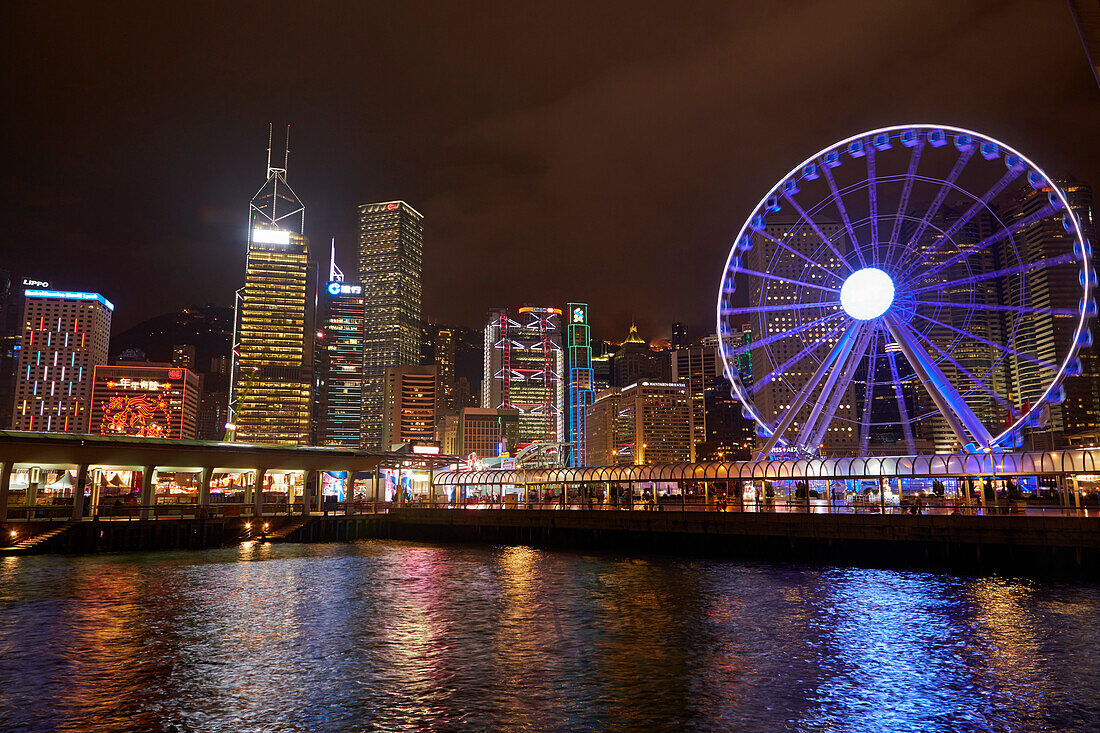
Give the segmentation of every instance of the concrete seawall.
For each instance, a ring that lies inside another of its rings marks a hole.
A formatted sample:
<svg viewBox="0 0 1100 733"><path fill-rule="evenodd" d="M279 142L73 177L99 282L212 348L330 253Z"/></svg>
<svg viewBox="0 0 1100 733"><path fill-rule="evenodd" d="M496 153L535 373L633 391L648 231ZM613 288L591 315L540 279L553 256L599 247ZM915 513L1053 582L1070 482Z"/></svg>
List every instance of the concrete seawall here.
<svg viewBox="0 0 1100 733"><path fill-rule="evenodd" d="M1068 517L927 515L822 514L611 511L501 510L456 511L407 508L393 510L379 528L387 537L408 539L528 544L561 547L596 547L637 551L700 552L732 557L869 565L930 567L1018 572L1065 572L1100 576L1100 518Z"/></svg>
<svg viewBox="0 0 1100 733"><path fill-rule="evenodd" d="M450 509L395 508L384 514L265 518L272 536L257 536L255 519L238 518L210 520L189 519L115 522L8 524L27 537L60 527L61 532L22 554L100 552L217 547L247 541L319 542L377 538L598 549L642 553L661 552L695 554L747 559L899 567L944 568L963 570L1100 576L1100 518L1013 515L1003 516L838 514L580 510Z"/></svg>

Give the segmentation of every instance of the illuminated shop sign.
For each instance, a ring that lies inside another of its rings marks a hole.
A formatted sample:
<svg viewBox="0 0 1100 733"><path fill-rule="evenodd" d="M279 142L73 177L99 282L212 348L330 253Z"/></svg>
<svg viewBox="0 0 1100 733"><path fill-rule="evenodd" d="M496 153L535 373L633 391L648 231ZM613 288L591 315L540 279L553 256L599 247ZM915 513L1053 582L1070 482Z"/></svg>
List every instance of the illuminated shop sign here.
<svg viewBox="0 0 1100 733"><path fill-rule="evenodd" d="M275 230L255 228L253 231L253 243L277 244L286 245L290 243L290 232L283 230Z"/></svg>
<svg viewBox="0 0 1100 733"><path fill-rule="evenodd" d="M113 311L114 307L113 304L98 293L93 293L70 291L34 290L29 289L24 291L24 296L28 297L55 298L86 301L91 300L95 300L101 303L109 310Z"/></svg>
<svg viewBox="0 0 1100 733"><path fill-rule="evenodd" d="M50 288L50 283L46 281L25 278L21 281L24 287L39 288Z"/></svg>
<svg viewBox="0 0 1100 733"><path fill-rule="evenodd" d="M362 285L349 284L337 281L327 283L327 292L331 295L362 295Z"/></svg>

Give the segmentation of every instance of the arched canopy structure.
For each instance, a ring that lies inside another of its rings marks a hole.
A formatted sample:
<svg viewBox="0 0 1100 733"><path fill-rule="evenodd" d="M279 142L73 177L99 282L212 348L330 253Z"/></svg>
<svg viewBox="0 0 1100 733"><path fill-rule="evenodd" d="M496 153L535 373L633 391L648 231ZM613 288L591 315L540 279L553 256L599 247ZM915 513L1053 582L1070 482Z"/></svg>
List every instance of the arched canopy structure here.
<svg viewBox="0 0 1100 733"><path fill-rule="evenodd" d="M872 456L853 458L827 458L733 462L686 463L551 469L463 471L441 472L434 476L433 483L437 486L531 486L561 484L751 480L899 478L958 478L970 476L1100 474L1100 448L1062 451L894 456Z"/></svg>

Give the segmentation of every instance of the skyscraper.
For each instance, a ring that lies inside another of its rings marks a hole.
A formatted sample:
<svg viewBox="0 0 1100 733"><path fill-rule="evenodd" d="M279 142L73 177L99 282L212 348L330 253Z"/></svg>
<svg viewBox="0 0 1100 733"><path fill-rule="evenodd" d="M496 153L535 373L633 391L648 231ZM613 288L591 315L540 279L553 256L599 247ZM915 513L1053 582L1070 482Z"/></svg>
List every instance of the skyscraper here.
<svg viewBox="0 0 1100 733"><path fill-rule="evenodd" d="M438 372L435 366L404 365L386 368L384 376L384 392L385 418L383 422L383 446L387 451L394 446L415 442L429 442L435 440L436 432L437 405L440 395Z"/></svg>
<svg viewBox="0 0 1100 733"><path fill-rule="evenodd" d="M591 341L587 303L569 303L566 310L568 323L567 328L568 394L569 428L568 440L572 444L567 452L569 465L575 467L587 465L587 408L594 402L594 374L592 366Z"/></svg>
<svg viewBox="0 0 1100 733"><path fill-rule="evenodd" d="M563 443L565 434L563 375L564 356L561 344L561 309L525 306L514 315L504 308L490 311L485 330L484 349L484 374L482 382L482 407L494 409L513 408L520 411L518 439L521 445L537 442Z"/></svg>
<svg viewBox="0 0 1100 733"><path fill-rule="evenodd" d="M601 392L588 409L588 441L591 464L596 465L618 465L666 463L694 461L691 412L686 384L641 380L622 389L614 388Z"/></svg>
<svg viewBox="0 0 1100 733"><path fill-rule="evenodd" d="M286 169L271 167L269 146L267 179L250 203L245 286L237 292L233 353L234 358L230 412L238 440L257 443L302 444L309 443L313 344L308 297L315 288L315 273L311 273L307 238L303 236L304 206L286 182Z"/></svg>
<svg viewBox="0 0 1100 733"><path fill-rule="evenodd" d="M13 428L17 430L77 433L88 433L89 405L94 368L107 362L113 304L98 293L29 289L24 291L23 327L19 360L16 376Z"/></svg>
<svg viewBox="0 0 1100 733"><path fill-rule="evenodd" d="M200 377L188 368L166 365L148 364L144 365L102 365L95 367L88 411L90 415L89 433L96 434L165 439L196 439L197 433L200 399Z"/></svg>
<svg viewBox="0 0 1100 733"><path fill-rule="evenodd" d="M683 323L679 322L672 323L671 347L674 349L687 348L690 344L688 337L687 330Z"/></svg>
<svg viewBox="0 0 1100 733"><path fill-rule="evenodd" d="M369 449L383 448L384 394L385 370L390 367L419 364L422 288L423 216L402 200L363 205L359 206L359 274L364 290L365 329L364 341L363 412L362 418L363 446Z"/></svg>
<svg viewBox="0 0 1100 733"><path fill-rule="evenodd" d="M320 294L321 311L318 353L321 373L318 385L318 433L317 440L320 445L360 448L364 441L361 426L363 405L362 390L364 354L363 347L364 327L363 286L359 283L345 282L343 274L335 265L334 249L328 279Z"/></svg>
<svg viewBox="0 0 1100 733"><path fill-rule="evenodd" d="M1038 276L1026 277L1016 274L1006 277L1003 286L1006 291L1025 290L1024 306L1038 310L1037 315L1023 318L1010 345L1018 352L1054 363L1070 347L1077 319L1061 311L1080 299L1081 286L1076 266L1044 269ZM1065 399L1062 403L1051 405L1049 421L1039 429L1051 430L1059 437L1094 431L1100 426L1100 359L1095 346L1079 352L1080 369L1074 368L1064 382ZM1059 211L1021 229L1014 242L1025 262L1035 262L1064 255L1072 248L1073 242L1062 223L1064 213ZM1008 358L1014 395L1018 405L1025 401L1034 404L1049 382L1050 372L1033 362L1012 355ZM1089 241L1097 242L1092 189L1079 181L1065 180L1056 182L1065 194ZM1048 204L1051 191L1046 187L1035 189L1028 187L1018 192L1015 203L1006 214L1010 221L1019 221L1034 214ZM1005 241L1000 252L1001 263L1010 264L1014 261Z"/></svg>
<svg viewBox="0 0 1100 733"><path fill-rule="evenodd" d="M697 451L707 439L708 431L706 422L705 398L707 390L712 388L716 378L722 374L722 362L716 338L705 343L683 348L674 348L671 352L671 364L672 380L687 385L693 423L693 440Z"/></svg>

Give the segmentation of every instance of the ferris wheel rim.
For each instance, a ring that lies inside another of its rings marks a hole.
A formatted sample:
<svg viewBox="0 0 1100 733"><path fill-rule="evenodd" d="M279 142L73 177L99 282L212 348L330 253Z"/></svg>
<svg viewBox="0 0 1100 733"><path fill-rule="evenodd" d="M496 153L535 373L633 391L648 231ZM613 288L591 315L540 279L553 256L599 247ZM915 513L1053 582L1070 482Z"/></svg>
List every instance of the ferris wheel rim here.
<svg viewBox="0 0 1100 733"><path fill-rule="evenodd" d="M732 278L733 261L746 234L752 231L751 224L768 202L792 179L798 180L804 169L832 151L841 151L850 143L882 135L914 130L921 132L936 130L955 135L967 135L996 145L1002 154L1016 156L1031 170L1039 174L1043 182L1058 199L1063 217L1067 217L1072 224L1073 251L1079 251L1082 290L1071 341L1064 355L1057 364L1057 370L1033 405L999 433L992 436L988 444L976 448L987 451L994 450L1008 437L1014 434L1048 403L1055 389L1059 387L1067 376L1067 369L1080 351L1082 339L1092 315L1089 311L1096 277L1091 264L1090 243L1085 238L1081 223L1061 187L1030 157L998 139L964 127L934 123L910 123L880 127L860 132L826 146L806 158L787 173L758 201L741 227L728 254L719 282L716 318L719 350L726 378L730 381L732 393L757 426L770 438L774 436L775 426L762 419L755 404L743 391L725 337L727 323L723 314L723 299L726 281ZM840 263L850 268L849 276L855 269L839 256Z"/></svg>

